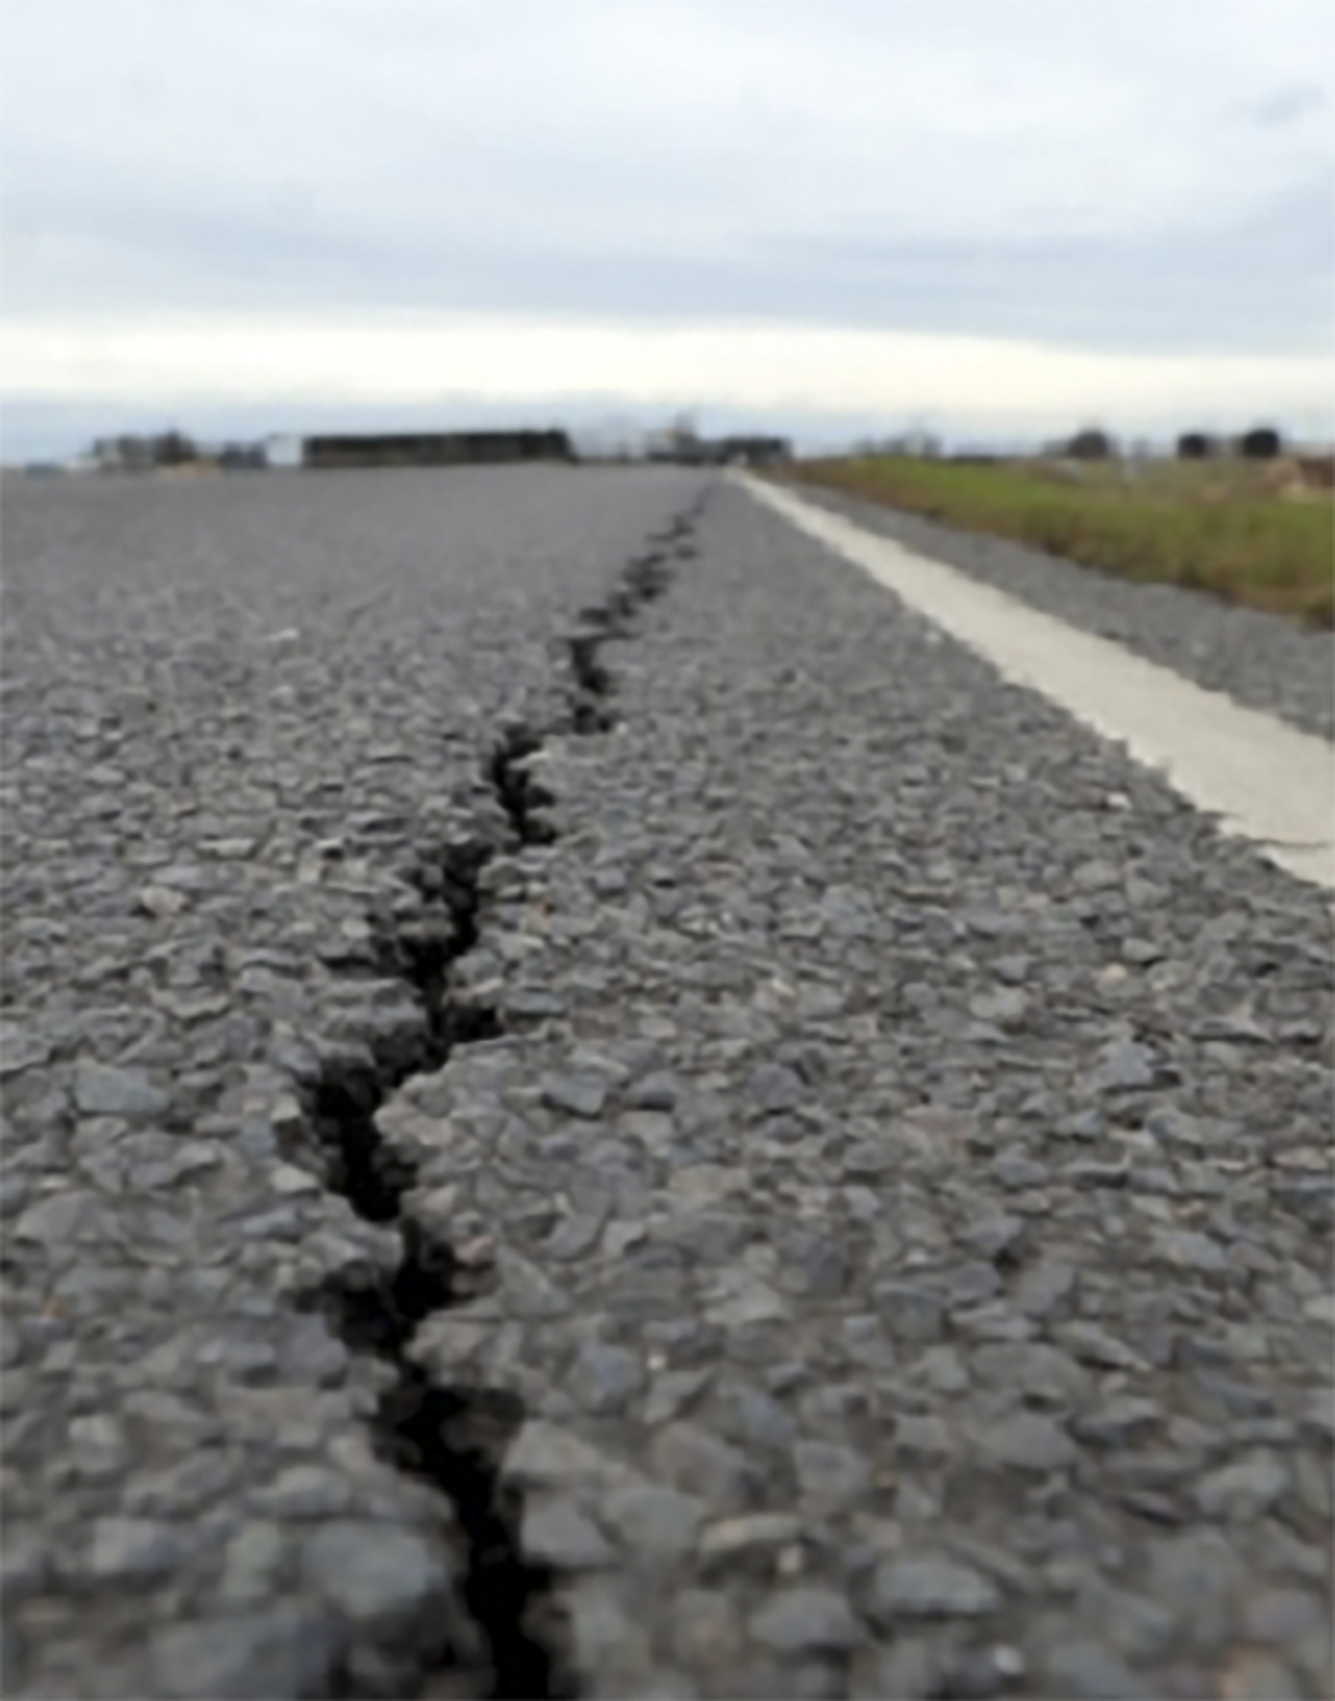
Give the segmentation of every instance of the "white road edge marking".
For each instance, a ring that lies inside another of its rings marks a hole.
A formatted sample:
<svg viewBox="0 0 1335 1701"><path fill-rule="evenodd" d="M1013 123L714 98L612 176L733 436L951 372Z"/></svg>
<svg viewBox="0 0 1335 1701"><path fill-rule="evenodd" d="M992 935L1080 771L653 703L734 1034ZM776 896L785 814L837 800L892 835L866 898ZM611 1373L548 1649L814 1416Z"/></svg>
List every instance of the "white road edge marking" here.
<svg viewBox="0 0 1335 1701"><path fill-rule="evenodd" d="M1010 682L1036 691L1106 738L1124 745L1135 760L1159 772L1191 804L1218 817L1221 831L1250 840L1273 863L1307 882L1335 891L1335 751L1326 742L1199 686L1107 639L1084 633L991 587L750 476L732 475L758 501L773 509L804 533L860 567L913 608L984 658Z"/></svg>

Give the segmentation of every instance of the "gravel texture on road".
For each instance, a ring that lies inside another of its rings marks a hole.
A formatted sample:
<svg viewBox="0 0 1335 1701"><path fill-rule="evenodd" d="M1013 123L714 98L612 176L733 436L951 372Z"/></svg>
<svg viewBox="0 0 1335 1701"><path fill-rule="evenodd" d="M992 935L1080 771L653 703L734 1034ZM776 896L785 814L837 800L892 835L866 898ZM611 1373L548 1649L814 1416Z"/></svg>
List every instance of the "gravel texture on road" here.
<svg viewBox="0 0 1335 1701"><path fill-rule="evenodd" d="M495 785L516 720L555 721L567 706L562 629L689 500L699 481L681 475L509 470L461 475L407 473L18 487L5 499L4 807L6 949L0 1053L4 1092L4 1693L43 1696L408 1695L425 1667L446 1662L486 1694L492 1651L468 1603L471 1543L459 1505L377 1457L376 1412L396 1387L395 1368L351 1351L323 1315L326 1289L402 1265L392 1196L352 1202L365 1166L337 1146L349 1102L368 1111L384 1079L441 1059L457 1036L439 1009L437 961L466 923L475 841L510 831Z"/></svg>
<svg viewBox="0 0 1335 1701"><path fill-rule="evenodd" d="M1330 910L1320 897L1224 839L1152 777L963 650L731 486L676 472L522 471L260 479L208 488L101 485L15 504L7 668L4 1389L5 1693L17 1696L1272 1697L1331 1693Z"/></svg>
<svg viewBox="0 0 1335 1701"><path fill-rule="evenodd" d="M1335 634L1306 628L1279 616L1235 606L1201 593L1163 584L1141 583L1081 566L1008 541L954 529L935 521L803 483L798 494L912 550L988 583L1076 627L1117 642L1199 684L1329 740L1335 739Z"/></svg>

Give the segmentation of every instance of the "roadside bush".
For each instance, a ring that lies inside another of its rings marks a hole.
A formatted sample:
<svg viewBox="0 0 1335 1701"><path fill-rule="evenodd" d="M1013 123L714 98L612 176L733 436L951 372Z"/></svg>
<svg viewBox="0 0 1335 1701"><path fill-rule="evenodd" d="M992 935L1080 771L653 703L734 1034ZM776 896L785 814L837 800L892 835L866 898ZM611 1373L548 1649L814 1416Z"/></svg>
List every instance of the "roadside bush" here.
<svg viewBox="0 0 1335 1701"><path fill-rule="evenodd" d="M1065 451L1070 458L1086 460L1107 459L1117 454L1117 447L1111 436L1101 428L1087 427L1077 432L1066 444Z"/></svg>
<svg viewBox="0 0 1335 1701"><path fill-rule="evenodd" d="M1270 426L1252 428L1239 439L1238 448L1240 454L1249 459L1275 459L1283 452L1283 440L1279 431Z"/></svg>

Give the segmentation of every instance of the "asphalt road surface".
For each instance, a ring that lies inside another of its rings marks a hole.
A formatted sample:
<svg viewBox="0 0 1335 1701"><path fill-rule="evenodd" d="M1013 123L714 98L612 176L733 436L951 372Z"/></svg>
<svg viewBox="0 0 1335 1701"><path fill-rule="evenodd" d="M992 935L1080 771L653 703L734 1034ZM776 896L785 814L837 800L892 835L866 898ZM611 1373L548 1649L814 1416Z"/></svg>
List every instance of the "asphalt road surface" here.
<svg viewBox="0 0 1335 1701"><path fill-rule="evenodd" d="M3 1460L6 1697L801 1697L1282 1698L1332 1693L1331 951L1329 898L1224 837L1149 772L965 650L726 480L680 470L540 468L19 484L4 499ZM1320 732L1322 648L1249 623L1243 701L1285 675L1289 718ZM1158 660L1186 642L1130 589L1120 617Z"/></svg>

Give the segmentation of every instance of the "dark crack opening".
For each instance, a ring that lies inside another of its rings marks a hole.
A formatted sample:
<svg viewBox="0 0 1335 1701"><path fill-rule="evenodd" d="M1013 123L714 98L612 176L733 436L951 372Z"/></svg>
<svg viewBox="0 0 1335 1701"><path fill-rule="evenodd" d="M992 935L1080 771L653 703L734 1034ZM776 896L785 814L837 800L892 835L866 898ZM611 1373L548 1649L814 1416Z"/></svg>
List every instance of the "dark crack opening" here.
<svg viewBox="0 0 1335 1701"><path fill-rule="evenodd" d="M447 1492L471 1548L471 1565L463 1588L465 1603L488 1641L493 1663L491 1696L509 1701L574 1697L578 1691L568 1664L554 1656L561 1630L553 1599L552 1569L525 1561L516 1539L523 1507L520 1495L499 1485L499 1464L525 1416L519 1397L492 1389L438 1389L419 1371L404 1378L380 1403L376 1423L378 1448L389 1462Z"/></svg>
<svg viewBox="0 0 1335 1701"><path fill-rule="evenodd" d="M422 856L406 876L422 903L399 921L374 920L372 949L378 971L409 983L420 1011L419 1023L369 1043L370 1058L329 1061L305 1093L308 1122L325 1155L327 1182L368 1222L396 1225L402 1251L392 1272L353 1268L326 1283L318 1299L335 1330L352 1351L378 1354L396 1373L371 1422L376 1450L387 1462L427 1483L445 1500L466 1546L461 1598L485 1645L491 1672L487 1693L495 1698L566 1697L576 1693L559 1649L559 1621L554 1609L539 1610L551 1591L550 1573L525 1562L518 1542L522 1504L500 1481L500 1461L524 1413L521 1401L500 1391L439 1386L407 1355L414 1333L424 1319L471 1298L477 1277L460 1266L451 1247L404 1211L404 1195L417 1183L417 1165L391 1147L376 1125L376 1114L394 1090L416 1073L440 1067L455 1047L497 1037L502 1030L497 1011L454 997L450 983L451 965L478 942L482 871L496 848L476 838ZM516 734L499 746L488 767L498 796L522 843L546 826L529 815L540 803L520 765L538 746L531 735ZM457 1651L437 1641L418 1650L416 1693L421 1694L433 1672L457 1660ZM442 1600L438 1618L448 1621L448 1603Z"/></svg>
<svg viewBox="0 0 1335 1701"><path fill-rule="evenodd" d="M581 633L566 639L576 690L596 699L604 699L610 696L612 691L611 675L599 660L598 651L613 631L610 625L599 631Z"/></svg>
<svg viewBox="0 0 1335 1701"><path fill-rule="evenodd" d="M486 774L521 846L546 845L555 842L556 834L551 824L542 818L541 811L556 801L533 777L527 766L528 760L542 749L543 739L526 725L509 729L493 748L486 765Z"/></svg>
<svg viewBox="0 0 1335 1701"><path fill-rule="evenodd" d="M403 1195L414 1182L415 1168L386 1148L373 1121L388 1091L390 1078L371 1066L356 1062L337 1060L326 1065L308 1093L307 1117L326 1157L328 1186L346 1198L360 1217L377 1225L394 1221L400 1214Z"/></svg>
<svg viewBox="0 0 1335 1701"><path fill-rule="evenodd" d="M610 703L615 693L615 680L600 656L603 645L610 641L634 637L636 615L669 588L673 575L667 548L692 534L701 505L697 505L654 540L657 545L629 562L616 586L602 602L580 611L576 628L565 640L571 676L570 699L570 729L581 735L609 732L616 725L616 714ZM678 558L687 557L683 545L675 551Z"/></svg>

